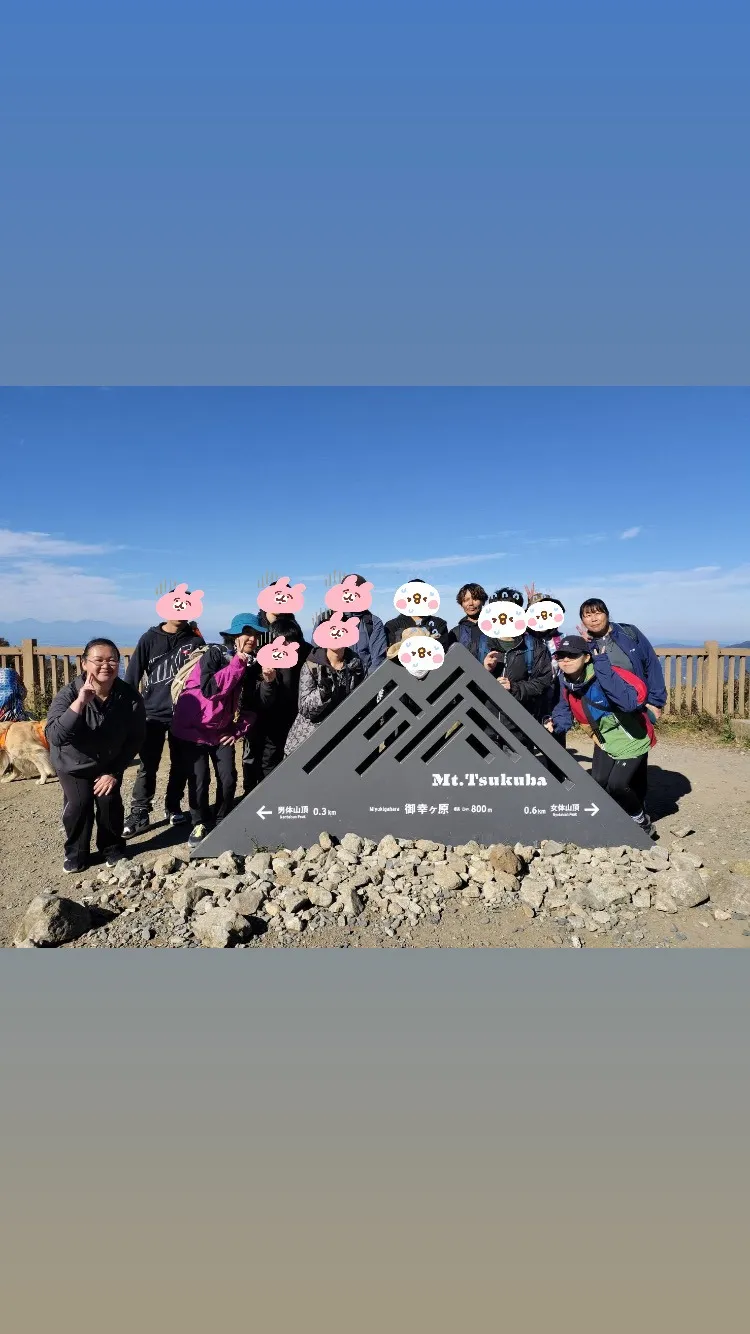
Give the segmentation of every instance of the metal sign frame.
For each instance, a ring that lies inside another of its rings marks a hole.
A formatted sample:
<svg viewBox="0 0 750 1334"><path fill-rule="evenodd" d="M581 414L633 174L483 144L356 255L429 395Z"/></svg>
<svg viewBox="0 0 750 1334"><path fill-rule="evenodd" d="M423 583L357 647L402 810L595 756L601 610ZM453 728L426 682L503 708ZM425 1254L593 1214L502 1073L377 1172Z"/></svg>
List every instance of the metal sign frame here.
<svg viewBox="0 0 750 1334"><path fill-rule="evenodd" d="M586 847L617 846L650 847L650 839L557 741L460 645L452 646L442 666L419 681L396 661L386 661L204 839L192 856L212 858L227 850L245 854L256 847L311 846L323 829L338 836L351 832L377 840L388 834L410 839L427 838L446 844L516 842L534 845L548 837Z"/></svg>

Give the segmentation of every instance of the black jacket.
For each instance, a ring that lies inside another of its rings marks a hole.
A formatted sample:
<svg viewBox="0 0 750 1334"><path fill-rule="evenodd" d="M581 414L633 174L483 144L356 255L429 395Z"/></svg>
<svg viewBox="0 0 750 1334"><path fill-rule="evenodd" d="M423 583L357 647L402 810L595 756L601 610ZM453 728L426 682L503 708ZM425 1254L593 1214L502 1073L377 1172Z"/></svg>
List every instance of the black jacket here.
<svg viewBox="0 0 750 1334"><path fill-rule="evenodd" d="M115 679L108 701L102 703L96 698L89 702L80 715L70 709L86 679L81 674L57 694L51 703L45 728L45 733L50 745L52 763L57 773L63 773L92 779L107 773L121 779L125 769L140 751L145 736L146 716L143 700L138 692L123 680Z"/></svg>
<svg viewBox="0 0 750 1334"><path fill-rule="evenodd" d="M529 634L517 637L509 648L504 648L500 640L490 641L490 651L500 652L501 658L491 674L497 678L504 674L510 682L510 693L536 717L541 717L553 686L554 676L549 652L541 637ZM527 654L530 645L531 669L527 671Z"/></svg>
<svg viewBox="0 0 750 1334"><path fill-rule="evenodd" d="M402 614L386 622L385 627L388 645L390 646L401 642L403 630L420 628L427 629L433 637L438 638L446 651L450 644L450 633L446 621L442 618L430 615L424 616L419 619L419 626L411 616Z"/></svg>
<svg viewBox="0 0 750 1334"><path fill-rule="evenodd" d="M147 677L142 694L147 717L167 724L171 722L173 707L170 690L172 680L190 652L204 642L184 623L176 632L168 633L159 626L153 626L140 637L125 674L125 681L138 690L142 677Z"/></svg>

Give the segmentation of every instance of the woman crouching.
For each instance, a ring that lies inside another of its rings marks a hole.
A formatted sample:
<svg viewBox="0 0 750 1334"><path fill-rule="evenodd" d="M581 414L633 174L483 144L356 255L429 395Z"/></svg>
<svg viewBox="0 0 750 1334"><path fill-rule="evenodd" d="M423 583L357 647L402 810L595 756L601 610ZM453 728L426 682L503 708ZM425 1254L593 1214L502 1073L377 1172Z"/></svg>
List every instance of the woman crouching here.
<svg viewBox="0 0 750 1334"><path fill-rule="evenodd" d="M612 664L606 652L596 648L579 636L565 636L554 653L562 673L560 701L544 726L551 732L567 732L575 721L591 730L595 744L591 772L594 779L635 821L653 839L656 835L645 807L647 785L647 762L649 750L655 742L654 730L645 708L648 686L636 675Z"/></svg>
<svg viewBox="0 0 750 1334"><path fill-rule="evenodd" d="M91 639L83 651L82 674L60 691L52 701L45 728L52 761L64 794L63 824L66 837L64 871L68 873L82 872L87 866L94 823L97 827L97 848L108 866L113 866L125 856L126 845L122 835L125 817L121 793L122 773L140 751L146 732L145 708L139 692L119 678L120 652L109 638Z"/></svg>

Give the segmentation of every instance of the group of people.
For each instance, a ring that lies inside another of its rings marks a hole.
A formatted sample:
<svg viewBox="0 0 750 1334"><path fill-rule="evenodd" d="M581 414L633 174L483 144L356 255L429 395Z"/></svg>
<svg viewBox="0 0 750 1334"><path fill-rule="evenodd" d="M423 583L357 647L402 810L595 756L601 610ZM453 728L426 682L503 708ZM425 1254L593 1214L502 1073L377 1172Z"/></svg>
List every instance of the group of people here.
<svg viewBox="0 0 750 1334"><path fill-rule="evenodd" d="M81 675L58 693L49 710L45 731L64 794L65 872L85 870L96 819L98 849L109 866L126 856L127 840L149 829L163 747L170 748L164 817L174 826L191 824L188 843L195 848L233 806L238 782L236 747L242 742L243 795L252 790L387 658L396 659L403 640L417 632L439 641L444 651L461 643L562 745L575 722L589 728L595 741L592 775L648 834L653 832L646 806L646 763L666 694L661 665L648 639L634 626L614 622L600 597L582 603L577 635L564 635L556 628L491 639L480 628L481 611L487 603L510 602L526 611L543 597L566 611L558 599L505 587L489 596L481 584L467 583L455 596L462 614L453 629L438 615L398 615L384 623L370 610L359 612L358 640L350 646L321 647L308 643L295 616L287 612L238 612L218 643L206 644L195 621L166 620L141 636L122 679L119 648L108 638L92 639L84 650ZM281 635L293 651L279 656L279 666L260 665L258 648ZM122 774L137 755L141 758L126 819L121 796ZM213 807L209 799L212 769L217 787ZM188 813L181 809L187 787Z"/></svg>

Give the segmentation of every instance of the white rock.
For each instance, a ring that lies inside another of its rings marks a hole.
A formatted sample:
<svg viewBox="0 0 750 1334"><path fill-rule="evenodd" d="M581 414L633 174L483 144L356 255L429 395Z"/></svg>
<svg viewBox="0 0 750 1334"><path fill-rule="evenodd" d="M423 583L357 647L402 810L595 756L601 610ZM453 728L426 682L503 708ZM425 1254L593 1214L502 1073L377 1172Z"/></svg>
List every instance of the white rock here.
<svg viewBox="0 0 750 1334"><path fill-rule="evenodd" d="M192 925L193 933L203 946L214 948L226 948L246 940L251 935L251 929L246 919L233 910L231 906L211 908L201 915L194 917Z"/></svg>

